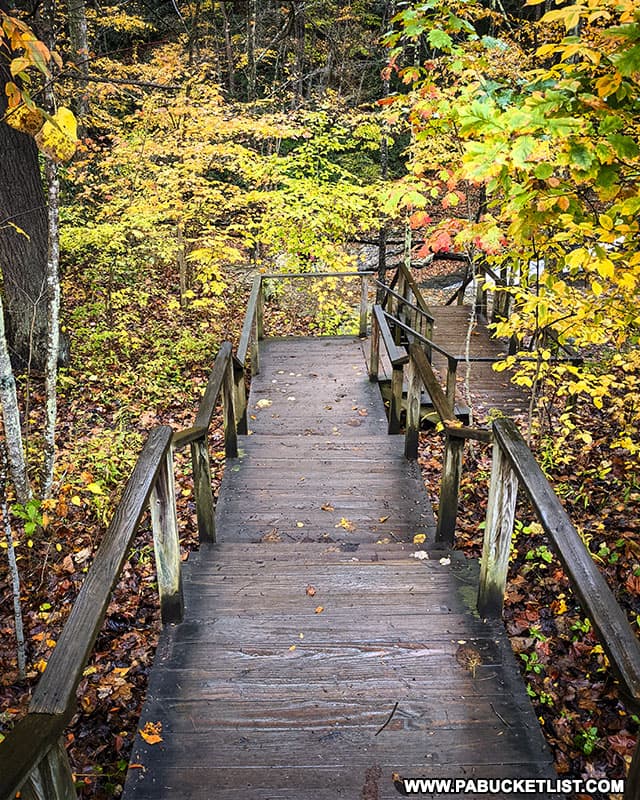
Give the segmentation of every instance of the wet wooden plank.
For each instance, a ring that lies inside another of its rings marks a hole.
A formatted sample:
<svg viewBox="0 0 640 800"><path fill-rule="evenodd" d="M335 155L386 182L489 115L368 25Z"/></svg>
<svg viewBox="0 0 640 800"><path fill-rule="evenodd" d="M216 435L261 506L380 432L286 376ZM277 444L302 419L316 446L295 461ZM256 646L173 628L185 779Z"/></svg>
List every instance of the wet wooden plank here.
<svg viewBox="0 0 640 800"><path fill-rule="evenodd" d="M476 614L477 568L460 555L449 557L433 544L434 520L418 466L403 459L403 438L387 436L383 404L377 386L369 382L360 341L350 339L265 342L259 375L254 378L248 405L250 435L239 437L239 457L227 461L215 518L220 544L205 545L184 568L185 622L163 630L141 723L162 722L163 741L151 746L138 737L125 790L125 800L165 797L228 800L336 800L395 800L399 793L391 777L394 771L410 777L553 777L550 759L502 625L497 621L484 621ZM425 532L430 558L411 541L417 532Z"/></svg>

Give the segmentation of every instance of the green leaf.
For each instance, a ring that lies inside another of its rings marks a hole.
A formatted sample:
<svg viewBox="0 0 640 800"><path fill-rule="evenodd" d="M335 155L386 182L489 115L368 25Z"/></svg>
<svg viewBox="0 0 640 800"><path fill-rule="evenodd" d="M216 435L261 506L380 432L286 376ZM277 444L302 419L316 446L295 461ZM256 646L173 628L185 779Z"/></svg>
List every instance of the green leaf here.
<svg viewBox="0 0 640 800"><path fill-rule="evenodd" d="M427 35L427 39L431 47L435 49L448 50L451 48L453 42L450 36L446 32L434 27Z"/></svg>
<svg viewBox="0 0 640 800"><path fill-rule="evenodd" d="M640 153L640 149L634 139L630 136L619 134L612 134L607 137L607 141L611 144L618 157L622 159L633 159Z"/></svg>
<svg viewBox="0 0 640 800"><path fill-rule="evenodd" d="M553 175L554 170L551 164L547 163L541 163L536 166L534 173L536 178L541 180L545 180Z"/></svg>
<svg viewBox="0 0 640 800"><path fill-rule="evenodd" d="M518 137L512 149L512 154L513 162L516 167L524 167L528 157L533 151L537 141L531 136L526 135Z"/></svg>
<svg viewBox="0 0 640 800"><path fill-rule="evenodd" d="M640 45L635 45L613 56L612 60L621 74L626 77L630 77L636 72L640 71Z"/></svg>

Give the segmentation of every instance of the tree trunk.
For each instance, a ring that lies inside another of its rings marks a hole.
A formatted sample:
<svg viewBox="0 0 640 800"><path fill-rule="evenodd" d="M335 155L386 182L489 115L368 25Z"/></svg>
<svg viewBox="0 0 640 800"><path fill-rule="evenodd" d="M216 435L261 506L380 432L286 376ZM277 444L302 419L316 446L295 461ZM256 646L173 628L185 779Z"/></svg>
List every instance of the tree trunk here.
<svg viewBox="0 0 640 800"><path fill-rule="evenodd" d="M256 55L255 51L256 45L256 0L250 0L248 9L247 22L247 98L249 102L253 102L256 98Z"/></svg>
<svg viewBox="0 0 640 800"><path fill-rule="evenodd" d="M84 137L86 130L86 123L89 113L88 96L87 92L88 84L88 62L89 56L88 31L85 0L67 0L67 8L71 59L79 71L82 82L81 89L77 94L75 101L76 112L79 124L78 131L79 138Z"/></svg>
<svg viewBox="0 0 640 800"><path fill-rule="evenodd" d="M21 368L31 365L42 370L46 360L47 324L46 304L47 220L46 202L42 186L36 145L31 137L15 130L0 120L0 246L0 269L3 275L7 339L14 367ZM9 76L0 67L0 119L6 110L6 97L4 88Z"/></svg>
<svg viewBox="0 0 640 800"><path fill-rule="evenodd" d="M18 502L22 504L26 503L31 497L31 491L24 453L19 410L14 376L11 365L5 337L3 317L3 304L0 296L0 405L2 412L6 449L11 477L14 485Z"/></svg>
<svg viewBox="0 0 640 800"><path fill-rule="evenodd" d="M225 3L221 1L220 6L222 12L224 33L226 59L227 63L227 82L230 98L235 99L235 71L232 46L230 21L226 10Z"/></svg>

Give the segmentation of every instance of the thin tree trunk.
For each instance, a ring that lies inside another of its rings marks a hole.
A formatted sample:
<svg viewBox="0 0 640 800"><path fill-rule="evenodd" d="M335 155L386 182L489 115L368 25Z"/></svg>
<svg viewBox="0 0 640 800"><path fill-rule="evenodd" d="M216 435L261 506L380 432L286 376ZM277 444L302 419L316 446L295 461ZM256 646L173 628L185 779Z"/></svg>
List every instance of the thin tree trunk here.
<svg viewBox="0 0 640 800"><path fill-rule="evenodd" d="M86 129L86 121L89 115L88 92L88 60L89 56L88 33L85 0L67 0L67 7L71 53L71 57L80 73L82 80L82 89L76 96L76 109L79 125L79 135L81 139Z"/></svg>
<svg viewBox="0 0 640 800"><path fill-rule="evenodd" d="M235 99L235 73L231 37L231 29L229 20L224 2L220 2L221 12L222 10L226 58L227 62L227 83L230 97Z"/></svg>
<svg viewBox="0 0 640 800"><path fill-rule="evenodd" d="M256 56L255 52L256 44L256 0L249 0L247 20L247 98L249 102L253 102L256 98Z"/></svg>
<svg viewBox="0 0 640 800"><path fill-rule="evenodd" d="M20 577L14 547L7 498L6 486L7 480L7 452L3 442L0 442L0 514L6 540L9 571L11 577L17 650L17 662L19 677L23 680L26 676L26 656L24 631L20 598L21 590Z"/></svg>
<svg viewBox="0 0 640 800"><path fill-rule="evenodd" d="M11 477L14 484L17 501L23 504L27 502L31 496L31 492L24 453L19 411L15 381L8 350L4 326L4 317L2 299L0 294L0 404L2 412L6 445L6 449Z"/></svg>
<svg viewBox="0 0 640 800"><path fill-rule="evenodd" d="M55 456L55 432L57 413L57 368L60 339L59 334L60 296L59 267L59 180L57 163L47 157L45 168L48 192L49 210L49 250L47 266L48 321L48 341L45 380L46 407L45 412L44 459L42 487L42 494L44 498L50 497L52 488Z"/></svg>

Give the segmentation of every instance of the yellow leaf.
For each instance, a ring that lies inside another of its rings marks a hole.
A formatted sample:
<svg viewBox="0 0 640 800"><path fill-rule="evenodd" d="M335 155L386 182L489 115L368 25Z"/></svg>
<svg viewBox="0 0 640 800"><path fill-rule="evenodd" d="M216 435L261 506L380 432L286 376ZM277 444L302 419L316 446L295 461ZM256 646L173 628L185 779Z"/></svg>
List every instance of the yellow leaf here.
<svg viewBox="0 0 640 800"><path fill-rule="evenodd" d="M104 494L102 487L97 483L94 482L87 485L87 490L92 493L96 495L100 495Z"/></svg>
<svg viewBox="0 0 640 800"><path fill-rule="evenodd" d="M7 113L4 120L7 124L17 130L32 136L35 136L43 127L45 120L43 113L38 108L28 108L26 104L21 104Z"/></svg>
<svg viewBox="0 0 640 800"><path fill-rule="evenodd" d="M46 155L56 162L64 162L72 158L75 153L77 140L77 127L75 118L72 112L64 107L60 107L53 117L47 120L34 138L39 149Z"/></svg>
<svg viewBox="0 0 640 800"><path fill-rule="evenodd" d="M81 506L82 504L81 498L77 495L76 495L72 497L70 503L76 506Z"/></svg>
<svg viewBox="0 0 640 800"><path fill-rule="evenodd" d="M322 613L324 611L324 607L320 605L315 608L315 613L318 614Z"/></svg>
<svg viewBox="0 0 640 800"><path fill-rule="evenodd" d="M162 730L162 723L160 722L152 723L154 722L147 722L144 727L144 728L139 731L141 736L148 744L153 745L163 741L162 737L160 734Z"/></svg>
<svg viewBox="0 0 640 800"><path fill-rule="evenodd" d="M341 527L347 531L350 532L354 531L356 527L355 524L346 518L342 517L339 523L335 526L336 528Z"/></svg>
<svg viewBox="0 0 640 800"><path fill-rule="evenodd" d="M421 544L425 542L426 540L426 535L424 534L415 534L413 538L413 543L417 545L417 544Z"/></svg>
<svg viewBox="0 0 640 800"><path fill-rule="evenodd" d="M613 263L610 259L606 258L602 258L597 261L596 266L597 271L601 277L606 278L611 278L614 276L615 268Z"/></svg>
<svg viewBox="0 0 640 800"><path fill-rule="evenodd" d="M37 671L38 670L42 674L45 670L47 665L47 661L43 659L41 659L34 665Z"/></svg>

